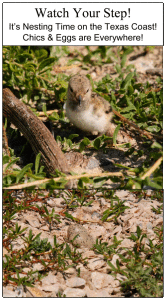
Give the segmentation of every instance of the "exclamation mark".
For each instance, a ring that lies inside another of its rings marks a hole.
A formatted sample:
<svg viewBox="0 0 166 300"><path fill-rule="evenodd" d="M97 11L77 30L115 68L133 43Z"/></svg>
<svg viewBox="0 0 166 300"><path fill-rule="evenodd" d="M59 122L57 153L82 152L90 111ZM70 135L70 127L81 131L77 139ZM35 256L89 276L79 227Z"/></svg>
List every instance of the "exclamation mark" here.
<svg viewBox="0 0 166 300"><path fill-rule="evenodd" d="M128 17L130 17L130 8L128 8Z"/></svg>
<svg viewBox="0 0 166 300"><path fill-rule="evenodd" d="M155 23L155 30L157 30L157 23Z"/></svg>

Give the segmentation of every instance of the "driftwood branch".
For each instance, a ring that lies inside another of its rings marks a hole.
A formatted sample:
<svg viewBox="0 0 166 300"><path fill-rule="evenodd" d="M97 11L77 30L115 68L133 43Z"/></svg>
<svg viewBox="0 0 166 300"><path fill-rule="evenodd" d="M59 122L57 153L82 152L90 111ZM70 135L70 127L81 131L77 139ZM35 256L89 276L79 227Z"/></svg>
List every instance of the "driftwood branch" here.
<svg viewBox="0 0 166 300"><path fill-rule="evenodd" d="M52 180L55 182L57 182L63 178L64 179L70 182L74 182L72 181L75 180L86 177L90 178L99 177L115 177L113 176L122 177L124 180L124 176L122 172L107 172L103 173L89 173L77 175L70 175L65 177L53 178ZM48 178L46 178L42 180L33 181L35 182L30 182L13 186L11 187L6 187L2 188L5 190L10 189L19 189L28 188L33 186L37 186L48 182L51 180Z"/></svg>
<svg viewBox="0 0 166 300"><path fill-rule="evenodd" d="M3 115L9 119L23 134L30 144L35 154L41 153L41 160L45 167L47 174L51 173L55 174L55 169L57 169L65 174L69 174L69 168L67 160L50 132L44 124L35 115L28 107L17 98L14 95L7 87L3 91Z"/></svg>
<svg viewBox="0 0 166 300"><path fill-rule="evenodd" d="M148 170L141 178L143 181L146 177L150 177L154 172L160 165L163 159L163 157L160 157L153 165L149 170L148 168Z"/></svg>

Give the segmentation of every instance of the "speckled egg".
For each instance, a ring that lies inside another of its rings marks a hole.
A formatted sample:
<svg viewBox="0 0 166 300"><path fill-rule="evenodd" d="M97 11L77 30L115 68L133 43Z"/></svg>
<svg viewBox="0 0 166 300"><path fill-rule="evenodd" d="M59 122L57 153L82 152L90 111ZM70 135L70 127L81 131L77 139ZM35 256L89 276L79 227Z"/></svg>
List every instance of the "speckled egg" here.
<svg viewBox="0 0 166 300"><path fill-rule="evenodd" d="M73 241L73 245L76 246L88 248L92 248L95 243L93 239L93 238L82 225L78 224L73 224L75 225L71 225L68 227L67 236L68 240L71 241L77 235L78 235L76 239Z"/></svg>

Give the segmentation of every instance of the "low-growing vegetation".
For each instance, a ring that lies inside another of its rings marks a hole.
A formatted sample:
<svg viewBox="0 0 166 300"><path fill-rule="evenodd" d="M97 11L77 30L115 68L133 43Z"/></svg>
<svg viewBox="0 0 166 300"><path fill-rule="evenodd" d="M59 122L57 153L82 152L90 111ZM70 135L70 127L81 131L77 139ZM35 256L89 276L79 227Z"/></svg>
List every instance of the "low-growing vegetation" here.
<svg viewBox="0 0 166 300"><path fill-rule="evenodd" d="M135 53L135 47L109 47L103 46L92 49L89 47L85 47L87 54L83 54L79 47L71 48L66 46L42 48L38 47L22 47L18 46L10 47L5 46L3 49L3 86L9 88L14 94L17 97L33 110L36 115L40 116L42 110L44 115L54 126L56 130L55 138L64 153L72 151L79 152L85 154L87 150L96 153L107 153L110 148L108 142L111 138L104 135L99 137L89 136L75 128L69 122L65 116L63 106L66 99L66 94L69 77L65 71L76 65L81 66L81 69L87 71L94 67L102 67L111 63L112 73L117 75L113 79L109 73L97 81L94 81L90 75L87 75L92 83L93 90L110 102L113 108L123 116L136 124L139 128L152 134L152 140L145 136L141 136L116 116L113 118L117 126L113 138L115 146L119 151L123 151L132 162L130 167L122 163L113 165L122 171L123 176L106 176L104 179L87 176L79 179L77 188L86 188L90 185L96 188L96 180L98 185L101 179L101 185L110 178L112 182L118 183L118 188L143 188L147 186L158 189L162 188L162 157L163 99L162 76L157 76L153 78L153 83L149 82L147 76L145 82L139 81L139 74L133 64L127 64L128 56ZM18 129L12 127L5 118L4 123L4 132L5 148L3 160L4 167L3 182L4 188L19 184L34 182L35 187L35 180L44 180L46 176L44 168L40 163L40 155L27 163L23 157L29 157L29 146L26 140L23 139ZM129 132L133 132L138 140L138 148L132 147L130 143L122 144L116 144L116 138L120 127ZM53 180L45 182L39 187L44 188L63 188L68 180L65 175L57 172L57 177L60 177L59 182ZM153 53L154 47L145 47L144 54L151 52ZM61 58L65 58L66 65L60 65ZM140 162L137 167L131 166L139 160ZM12 141L8 147L8 138ZM145 176L150 169L150 175ZM20 168L16 167L20 164Z"/></svg>
<svg viewBox="0 0 166 300"><path fill-rule="evenodd" d="M4 191L3 196L3 281L4 287L9 285L14 287L21 286L34 286L51 272L58 273L62 273L71 268L75 269L78 277L83 275L80 272L80 265L83 265L86 269L89 258L82 257L82 253L67 241L59 242L55 234L52 243L46 238L40 237L43 231L42 227L46 224L50 225L47 232L49 237L52 231L62 222L64 227L71 222L75 225L83 221L77 217L73 217L73 213L82 207L92 209L97 201L107 201L109 208L102 211L101 218L95 222L101 225L108 224L118 226L118 221L130 207L127 206L129 200L122 200L116 195L114 191L99 189L100 190L82 191L77 190L73 191L68 190L52 192L47 191ZM115 279L119 281L121 296L156 297L163 297L163 223L153 228L154 234L154 238L148 237L148 231L146 232L137 225L136 232L130 232L129 227L123 227L124 232L119 240L117 232L111 237L111 241L106 242L101 238L97 238L93 247L94 257L102 257L107 265L107 273L112 275ZM158 209L154 209L152 204L151 209L155 215L163 213L163 191L154 191L147 195L145 191L136 191L130 193L128 199L135 197L137 203L143 198L147 203L152 203L152 199L157 200ZM30 212L34 212L36 221L40 217L42 226L38 234L32 233L37 228L28 229L29 224L23 219ZM57 212L57 206L53 209L49 207L50 199L55 199L55 204L61 196L63 205L59 212ZM121 246L124 239L133 242L132 246ZM118 256L114 265L112 259L114 255ZM21 216L21 224L17 221ZM62 229L61 237L64 234ZM35 265L39 266L34 270Z"/></svg>

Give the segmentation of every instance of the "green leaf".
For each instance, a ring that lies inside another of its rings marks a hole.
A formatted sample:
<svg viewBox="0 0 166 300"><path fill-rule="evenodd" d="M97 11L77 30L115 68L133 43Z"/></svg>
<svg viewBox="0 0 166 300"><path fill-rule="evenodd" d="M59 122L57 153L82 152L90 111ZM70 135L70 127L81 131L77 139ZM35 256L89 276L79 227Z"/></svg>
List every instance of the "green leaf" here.
<svg viewBox="0 0 166 300"><path fill-rule="evenodd" d="M42 48L43 49L39 49L35 50L35 54L38 60L40 60L47 57L48 55L48 54L47 50Z"/></svg>
<svg viewBox="0 0 166 300"><path fill-rule="evenodd" d="M31 62L26 62L28 63L24 64L24 68L27 70L32 72L35 73L37 66L36 64Z"/></svg>
<svg viewBox="0 0 166 300"><path fill-rule="evenodd" d="M42 108L42 110L46 116L48 116L47 111L46 103L43 103Z"/></svg>
<svg viewBox="0 0 166 300"><path fill-rule="evenodd" d="M69 139L72 140L74 138L80 136L77 134L71 134L70 136L69 134Z"/></svg>
<svg viewBox="0 0 166 300"><path fill-rule="evenodd" d="M155 177L155 179L154 177L152 181L149 177L146 177L144 181L144 184L151 187L157 189L155 190L159 189L158 190L163 188L162 181L162 177L158 178Z"/></svg>
<svg viewBox="0 0 166 300"><path fill-rule="evenodd" d="M38 72L39 71L43 70L46 66L48 66L53 63L56 59L52 57L51 57L49 58L48 58L42 61L39 66L38 68Z"/></svg>
<svg viewBox="0 0 166 300"><path fill-rule="evenodd" d="M33 78L33 82L34 88L39 88L40 86L40 84L37 77L35 75Z"/></svg>
<svg viewBox="0 0 166 300"><path fill-rule="evenodd" d="M90 140L88 138L84 137L84 138L81 142L79 147L79 151L82 152L85 148L86 146L90 144Z"/></svg>
<svg viewBox="0 0 166 300"><path fill-rule="evenodd" d="M135 234L131 233L130 237L127 237L130 239L134 241L135 243L138 239L138 238Z"/></svg>
<svg viewBox="0 0 166 300"><path fill-rule="evenodd" d="M30 54L26 52L23 53L18 55L18 57L17 57L20 62L24 62L26 59L33 60L33 55Z"/></svg>
<svg viewBox="0 0 166 300"><path fill-rule="evenodd" d="M93 181L93 184L95 188L97 188L102 187L105 183L107 178L105 177L100 178L102 177L95 177Z"/></svg>
<svg viewBox="0 0 166 300"><path fill-rule="evenodd" d="M35 174L37 174L39 169L40 160L41 156L41 153L38 153L36 157L35 164Z"/></svg>
<svg viewBox="0 0 166 300"><path fill-rule="evenodd" d="M118 74L119 73L121 72L121 67L117 64L116 63L115 68Z"/></svg>
<svg viewBox="0 0 166 300"><path fill-rule="evenodd" d="M7 129L8 121L7 123L7 118L5 118L4 129Z"/></svg>
<svg viewBox="0 0 166 300"><path fill-rule="evenodd" d="M50 117L49 115L49 119L52 120L59 120L59 114L57 112L53 112L51 115Z"/></svg>
<svg viewBox="0 0 166 300"><path fill-rule="evenodd" d="M74 217L72 215L67 212L64 213L66 217L71 219L74 220Z"/></svg>
<svg viewBox="0 0 166 300"><path fill-rule="evenodd" d="M129 73L123 81L122 80L121 87L122 89L126 89L129 85L134 74L133 73L132 71L131 73Z"/></svg>
<svg viewBox="0 0 166 300"><path fill-rule="evenodd" d="M89 178L87 177L81 177L80 180L81 178L82 182L87 183L89 183Z"/></svg>
<svg viewBox="0 0 166 300"><path fill-rule="evenodd" d="M107 261L108 265L110 266L112 270L116 272L117 270L115 266L109 261Z"/></svg>
<svg viewBox="0 0 166 300"><path fill-rule="evenodd" d="M44 209L47 215L49 215L49 214L48 210L46 206L43 206Z"/></svg>
<svg viewBox="0 0 166 300"><path fill-rule="evenodd" d="M54 235L54 247L57 247L57 244L56 235Z"/></svg>
<svg viewBox="0 0 166 300"><path fill-rule="evenodd" d="M12 176L11 175L7 175L5 178L7 182L7 186L10 186L12 183Z"/></svg>
<svg viewBox="0 0 166 300"><path fill-rule="evenodd" d="M129 85L128 88L128 95L132 95L134 93L134 89L132 85Z"/></svg>
<svg viewBox="0 0 166 300"><path fill-rule="evenodd" d="M5 171L11 167L16 161L19 161L19 158L16 158L13 160L6 166Z"/></svg>
<svg viewBox="0 0 166 300"><path fill-rule="evenodd" d="M34 163L29 163L31 164L26 165L19 173L16 178L16 183L17 183L23 178L25 173L30 169L32 168L33 164Z"/></svg>
<svg viewBox="0 0 166 300"><path fill-rule="evenodd" d="M137 226L137 235L139 239L141 235L141 233L142 232L139 226Z"/></svg>
<svg viewBox="0 0 166 300"><path fill-rule="evenodd" d="M125 65L127 57L127 55L123 55L121 62L121 67L123 68Z"/></svg>
<svg viewBox="0 0 166 300"><path fill-rule="evenodd" d="M133 111L131 110L136 110L136 108L132 102L128 99L127 100L127 107L123 109L123 113L126 112ZM125 116L126 116L126 115L125 114ZM131 114L131 116L132 116L132 115Z"/></svg>
<svg viewBox="0 0 166 300"><path fill-rule="evenodd" d="M158 142L154 142L151 146L151 148L155 148L162 149L163 148L162 145L161 146Z"/></svg>
<svg viewBox="0 0 166 300"><path fill-rule="evenodd" d="M82 179L79 179L78 182L77 186L78 188L83 189L84 187L84 185Z"/></svg>
<svg viewBox="0 0 166 300"><path fill-rule="evenodd" d="M41 166L39 170L40 175L43 171L44 169L44 166ZM43 176L46 176L44 173Z"/></svg>
<svg viewBox="0 0 166 300"><path fill-rule="evenodd" d="M97 150L100 148L101 142L101 137L97 137L93 143L94 148Z"/></svg>
<svg viewBox="0 0 166 300"><path fill-rule="evenodd" d="M120 129L120 124L117 124L119 125L115 128L113 136L113 144L116 145L116 141L119 129Z"/></svg>
<svg viewBox="0 0 166 300"><path fill-rule="evenodd" d="M16 72L15 64L9 63L10 69L12 72Z"/></svg>
<svg viewBox="0 0 166 300"><path fill-rule="evenodd" d="M146 126L146 130L148 130L150 132L158 132L162 129L158 126L156 125L152 125L147 127Z"/></svg>
<svg viewBox="0 0 166 300"><path fill-rule="evenodd" d="M3 156L3 165L7 163L8 163L8 162L10 158L8 155L4 155L6 156Z"/></svg>

